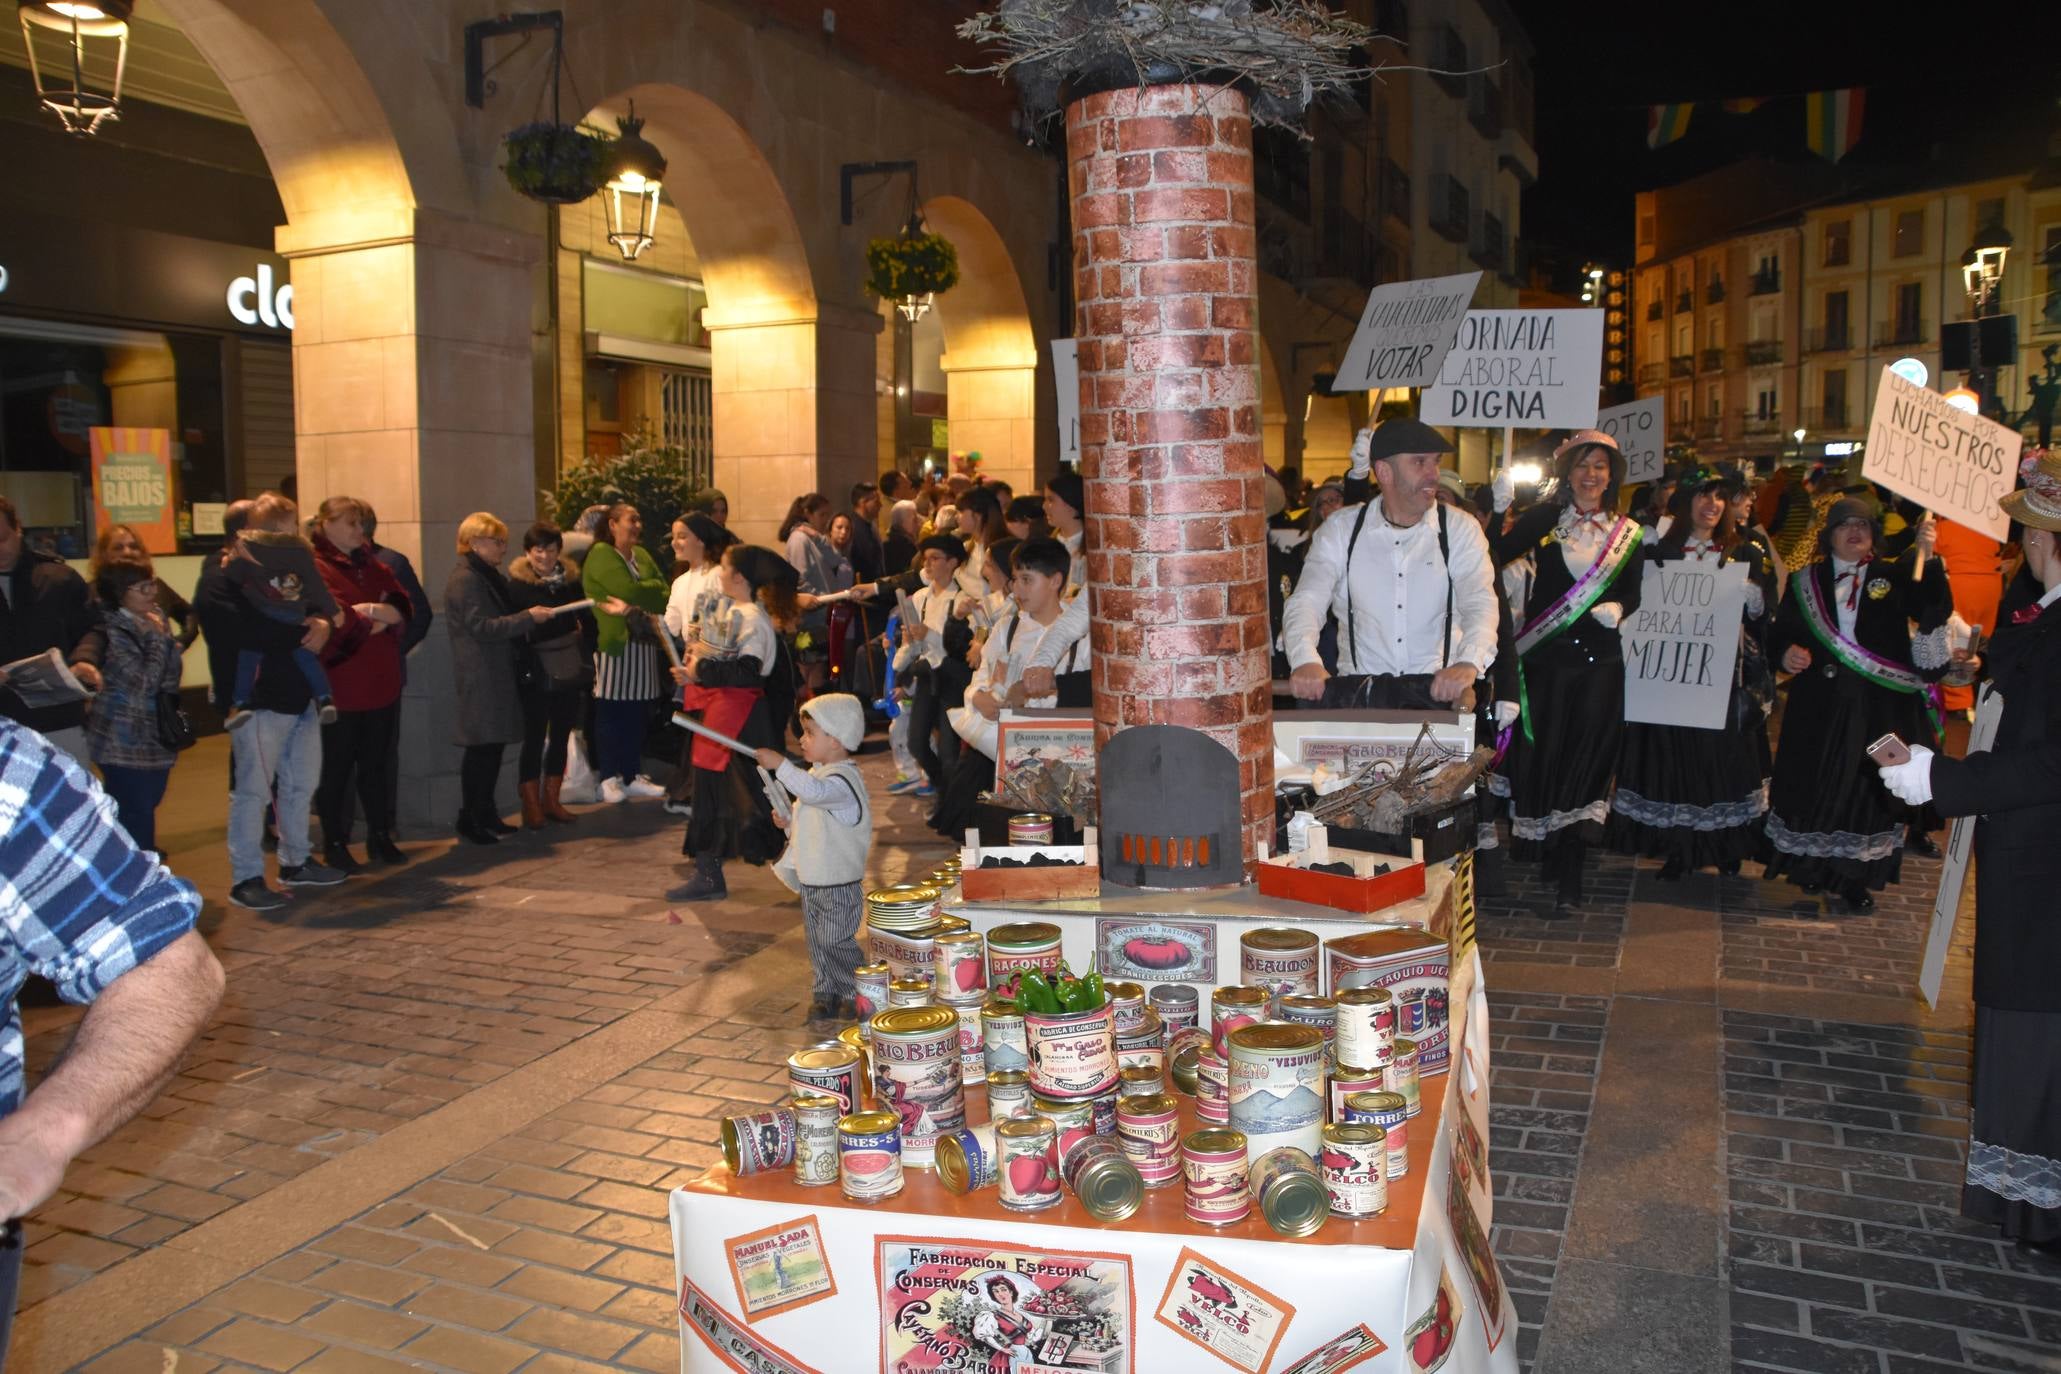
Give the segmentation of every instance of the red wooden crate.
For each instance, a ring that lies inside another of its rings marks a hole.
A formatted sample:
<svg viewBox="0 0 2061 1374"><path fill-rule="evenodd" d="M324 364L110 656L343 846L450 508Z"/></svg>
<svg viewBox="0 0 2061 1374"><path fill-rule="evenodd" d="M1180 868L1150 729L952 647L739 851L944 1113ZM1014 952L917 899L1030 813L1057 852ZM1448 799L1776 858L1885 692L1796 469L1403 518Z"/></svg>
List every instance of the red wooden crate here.
<svg viewBox="0 0 2061 1374"><path fill-rule="evenodd" d="M1422 896L1426 887L1424 864L1417 861L1400 861L1389 855L1368 856L1392 865L1391 872L1371 878L1309 871L1307 853L1271 857L1256 865L1258 886L1262 895L1320 905L1364 915ZM1331 862L1353 852L1332 845L1327 856Z"/></svg>

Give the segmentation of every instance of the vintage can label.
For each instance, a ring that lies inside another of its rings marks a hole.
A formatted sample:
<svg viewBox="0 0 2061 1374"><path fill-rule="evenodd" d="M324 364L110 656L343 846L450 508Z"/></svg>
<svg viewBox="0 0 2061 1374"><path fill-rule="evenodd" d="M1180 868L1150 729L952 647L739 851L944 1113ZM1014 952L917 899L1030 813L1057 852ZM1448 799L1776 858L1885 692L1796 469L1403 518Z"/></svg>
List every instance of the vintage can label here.
<svg viewBox="0 0 2061 1374"><path fill-rule="evenodd" d="M935 937L933 952L933 984L940 1000L954 1003L969 999L978 1003L987 991L987 968L983 938L976 932L943 933Z"/></svg>
<svg viewBox="0 0 2061 1374"><path fill-rule="evenodd" d="M1116 1129L1116 1106L1120 1095L1116 1089L1089 1099L1095 1135L1101 1136L1114 1136Z"/></svg>
<svg viewBox="0 0 2061 1374"><path fill-rule="evenodd" d="M1014 1003L991 997L981 1005L979 1020L983 1044L983 1057L987 1073L1027 1071L1029 1066L1027 1043L1023 1015Z"/></svg>
<svg viewBox="0 0 2061 1374"><path fill-rule="evenodd" d="M1120 1071L1119 1100L1132 1096L1161 1094L1166 1091L1166 1077L1163 1070L1153 1065L1126 1066Z"/></svg>
<svg viewBox="0 0 2061 1374"><path fill-rule="evenodd" d="M984 1053L983 1028L980 1021L981 1003L977 998L971 1001L948 1000L941 1004L951 1008L958 1017L958 1040L961 1062L962 1082L967 1085L976 1085L984 1081L986 1072Z"/></svg>
<svg viewBox="0 0 2061 1374"><path fill-rule="evenodd" d="M1010 846L1028 846L1049 845L1053 843L1055 830L1054 818L1048 813L1022 813L1009 817L1006 823L1006 836Z"/></svg>
<svg viewBox="0 0 2061 1374"><path fill-rule="evenodd" d="M1034 1111L1027 1073L1019 1070L988 1073L986 1085L989 1120L998 1121L1013 1116L1030 1115Z"/></svg>
<svg viewBox="0 0 2061 1374"><path fill-rule="evenodd" d="M1165 1038L1163 1025L1157 1014L1148 1008L1142 1014L1142 1021L1132 1030L1117 1029L1117 1050L1120 1069L1138 1066L1153 1066L1164 1067L1166 1060Z"/></svg>
<svg viewBox="0 0 2061 1374"><path fill-rule="evenodd" d="M868 963L855 970L855 1000L857 1020L863 1037L870 1038L870 1020L875 1013L888 1007L888 991L893 975L886 963Z"/></svg>
<svg viewBox="0 0 2061 1374"><path fill-rule="evenodd" d="M933 1002L933 988L927 978L898 977L889 982L888 1005L891 1008L927 1006Z"/></svg>
<svg viewBox="0 0 2061 1374"><path fill-rule="evenodd" d="M796 1097L807 1094L826 1096L836 1100L841 1117L861 1108L861 1058L857 1053L839 1046L813 1046L796 1052L788 1058L788 1079Z"/></svg>
<svg viewBox="0 0 2061 1374"><path fill-rule="evenodd" d="M930 1168L937 1137L964 1124L965 1111L957 1016L949 1007L892 1008L874 1018L875 1099L882 1108L896 1112L902 1125L902 1164L916 1168Z"/></svg>
<svg viewBox="0 0 2061 1374"><path fill-rule="evenodd" d="M1329 1085L1330 1120L1337 1122L1352 1120L1348 1113L1347 1104L1353 1095L1386 1091L1385 1070L1350 1066L1341 1063L1333 1072Z"/></svg>
<svg viewBox="0 0 2061 1374"><path fill-rule="evenodd" d="M1051 1120L1042 1117L1012 1118L995 1124L999 1199L1003 1207L1019 1211L1036 1211L1056 1204L1061 1199L1061 1177L1056 1145L1056 1133Z"/></svg>
<svg viewBox="0 0 2061 1374"><path fill-rule="evenodd" d="M941 1183L952 1193L961 1194L977 1191L995 1183L997 1176L997 1144L993 1125L968 1125L940 1138L935 1149L936 1172Z"/></svg>
<svg viewBox="0 0 2061 1374"><path fill-rule="evenodd" d="M795 1182L804 1186L834 1185L839 1179L838 1121L849 1112L832 1097L810 1094L798 1094L791 1100L796 1122L796 1143L794 1161Z"/></svg>
<svg viewBox="0 0 2061 1374"><path fill-rule="evenodd" d="M1147 1188L1164 1187L1175 1181L1180 1175L1180 1127L1177 1104L1171 1095L1161 1094L1123 1098L1118 1103L1118 1142L1134 1165Z"/></svg>
<svg viewBox="0 0 2061 1374"><path fill-rule="evenodd" d="M1159 1015L1165 1040L1170 1043L1173 1035L1182 1028L1198 1025L1199 1016L1199 995L1194 988L1181 984L1163 984L1154 986L1148 994L1148 1009Z"/></svg>
<svg viewBox="0 0 2061 1374"><path fill-rule="evenodd" d="M1034 1096L1033 1109L1036 1114L1052 1123L1056 1133L1056 1163L1063 1168L1066 1159L1079 1143L1096 1135L1094 1106L1092 1101L1064 1102Z"/></svg>
<svg viewBox="0 0 2061 1374"><path fill-rule="evenodd" d="M1270 991L1261 988L1241 986L1227 986L1214 989L1211 998L1211 1025L1213 1046L1219 1057L1227 1057L1226 1038L1230 1031L1261 1022L1268 1014L1271 998Z"/></svg>
<svg viewBox="0 0 2061 1374"><path fill-rule="evenodd" d="M1080 1143L1062 1167L1065 1183L1091 1217L1101 1221L1122 1220L1136 1213L1143 1201L1144 1189L1141 1177L1118 1142L1108 1137L1097 1137Z"/></svg>
<svg viewBox="0 0 2061 1374"><path fill-rule="evenodd" d="M1417 1042L1399 1036L1395 1042L1394 1058L1385 1070L1385 1086L1388 1091L1398 1093L1405 1099L1410 1117L1418 1115L1421 1109L1421 1049Z"/></svg>
<svg viewBox="0 0 2061 1374"><path fill-rule="evenodd" d="M1322 1226L1329 1213L1328 1198L1313 1154L1295 1146L1279 1146L1253 1157L1249 1167L1249 1190L1271 1229L1284 1236L1297 1237L1313 1234Z"/></svg>
<svg viewBox="0 0 2061 1374"><path fill-rule="evenodd" d="M1337 1124L1325 1127L1319 1161L1331 1211L1341 1217L1362 1218L1376 1216L1386 1210L1388 1201L1385 1136L1380 1128L1369 1125Z"/></svg>
<svg viewBox="0 0 2061 1374"><path fill-rule="evenodd" d="M1229 1122L1229 1063L1211 1049L1205 1048L1197 1057L1196 1113L1199 1119L1215 1124L1223 1124Z"/></svg>
<svg viewBox="0 0 2061 1374"><path fill-rule="evenodd" d="M936 937L934 933L911 934L874 928L870 930L870 952L874 961L887 963L894 979L918 979L927 984L932 980Z"/></svg>
<svg viewBox="0 0 2061 1374"><path fill-rule="evenodd" d="M1210 1225L1225 1225L1245 1219L1251 1212L1245 1137L1236 1130L1208 1129L1192 1133L1182 1142L1181 1155L1184 1184L1184 1211L1188 1219Z"/></svg>
<svg viewBox="0 0 2061 1374"><path fill-rule="evenodd" d="M735 1174L746 1175L787 1167L793 1162L796 1146L796 1121L792 1108L780 1107L724 1118L720 1124L720 1139L726 1161Z"/></svg>
<svg viewBox="0 0 2061 1374"><path fill-rule="evenodd" d="M1244 1133L1255 1158L1282 1145L1315 1154L1326 1112L1326 1057L1321 1037L1312 1027L1283 1024L1266 1024L1239 1028L1229 1034L1228 1095L1230 1125Z"/></svg>
<svg viewBox="0 0 2061 1374"><path fill-rule="evenodd" d="M995 926L987 932L988 987L998 995L1013 999L1017 991L1017 983L1023 973L1034 968L1050 976L1061 962L1061 933L1058 927L1046 922L1021 922Z"/></svg>
<svg viewBox="0 0 2061 1374"><path fill-rule="evenodd" d="M1024 1018L1033 1090L1044 1096L1063 1099L1084 1098L1115 1090L1118 1079L1114 1026L1110 1008L1106 1005L1093 1011L1055 1015L1027 1012Z"/></svg>
<svg viewBox="0 0 2061 1374"><path fill-rule="evenodd" d="M1319 941L1313 932L1284 928L1262 928L1246 932L1240 939L1241 980L1245 985L1263 988L1277 995L1315 994L1320 991Z"/></svg>
<svg viewBox="0 0 2061 1374"><path fill-rule="evenodd" d="M1415 1039L1421 1038L1428 1028L1428 990L1422 985L1404 987L1395 997L1397 1034Z"/></svg>
<svg viewBox="0 0 2061 1374"><path fill-rule="evenodd" d="M1345 990L1335 997L1337 1031L1334 1047L1337 1062L1367 1068L1383 1068L1391 1061L1396 1030L1396 1016L1393 995L1385 988L1370 987Z"/></svg>
<svg viewBox="0 0 2061 1374"><path fill-rule="evenodd" d="M872 1203L897 1194L902 1190L901 1138L892 1112L873 1111L849 1115L839 1122L840 1181L844 1197L857 1203Z"/></svg>
<svg viewBox="0 0 2061 1374"><path fill-rule="evenodd" d="M1404 1177L1408 1168L1408 1109L1400 1094L1385 1091L1377 1093L1357 1093L1348 1099L1346 1105L1346 1119L1348 1123L1370 1125L1384 1132L1387 1171L1390 1178Z"/></svg>
<svg viewBox="0 0 2061 1374"><path fill-rule="evenodd" d="M1105 994L1112 1011L1117 1032L1120 1036L1127 1032L1135 1032L1142 1027L1146 1010L1145 992L1141 984L1122 981L1110 981L1105 984Z"/></svg>
<svg viewBox="0 0 2061 1374"><path fill-rule="evenodd" d="M1422 1072L1428 1075L1446 1072L1450 1050L1448 1016L1450 956L1446 939L1421 930L1396 928L1374 930L1325 942L1326 968L1334 994L1351 987L1376 986L1390 989L1399 1003L1420 992L1425 1002L1423 1031L1411 1037L1420 1047ZM1398 1025L1398 1035L1409 1035Z"/></svg>

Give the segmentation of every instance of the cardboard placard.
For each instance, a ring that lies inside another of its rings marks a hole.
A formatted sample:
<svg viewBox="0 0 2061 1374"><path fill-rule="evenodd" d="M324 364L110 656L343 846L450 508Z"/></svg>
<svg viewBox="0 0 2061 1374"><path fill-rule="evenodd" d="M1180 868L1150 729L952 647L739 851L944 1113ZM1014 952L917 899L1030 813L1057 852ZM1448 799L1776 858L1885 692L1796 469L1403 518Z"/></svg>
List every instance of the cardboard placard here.
<svg viewBox="0 0 2061 1374"><path fill-rule="evenodd" d="M1605 312L1594 309L1469 310L1435 384L1422 393L1420 418L1427 424L1469 427L1582 428L1595 426L1598 413Z"/></svg>
<svg viewBox="0 0 2061 1374"><path fill-rule="evenodd" d="M1626 721L1719 730L1724 726L1730 701L1744 604L1747 567L1742 562L1718 566L1689 559L1645 565L1640 607L1622 624Z"/></svg>
<svg viewBox="0 0 2061 1374"><path fill-rule="evenodd" d="M1333 392L1375 390L1393 387L1422 387L1433 383L1454 343L1482 274L1476 271L1448 276L1382 284L1372 289L1333 383Z"/></svg>
<svg viewBox="0 0 2061 1374"><path fill-rule="evenodd" d="M92 493L96 533L122 523L134 529L147 552L154 555L176 554L178 538L170 432L162 428L96 427L89 428Z"/></svg>
<svg viewBox="0 0 2061 1374"><path fill-rule="evenodd" d="M1626 484L1653 482L1661 476L1665 464L1666 428L1664 396L1656 395L1602 410L1598 415L1596 427L1616 440L1627 464Z"/></svg>
<svg viewBox="0 0 2061 1374"><path fill-rule="evenodd" d="M2014 488L2023 438L2017 432L1949 404L1943 395L1912 384L1885 367L1877 390L1860 476L1917 503L1939 515L2000 540L2009 538L2009 519L1997 502Z"/></svg>
<svg viewBox="0 0 2061 1374"><path fill-rule="evenodd" d="M1077 340L1071 338L1052 339L1059 446L1059 461L1062 465L1077 467L1081 458L1080 433L1080 399Z"/></svg>

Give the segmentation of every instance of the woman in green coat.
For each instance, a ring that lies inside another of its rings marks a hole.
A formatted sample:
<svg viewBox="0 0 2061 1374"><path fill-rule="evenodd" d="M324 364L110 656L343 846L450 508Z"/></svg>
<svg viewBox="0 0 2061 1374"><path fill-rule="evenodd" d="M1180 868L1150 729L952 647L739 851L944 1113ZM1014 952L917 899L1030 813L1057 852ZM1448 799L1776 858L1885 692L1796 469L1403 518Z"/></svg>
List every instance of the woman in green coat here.
<svg viewBox="0 0 2061 1374"><path fill-rule="evenodd" d="M641 546L642 520L634 505L619 503L609 508L603 527L606 536L588 551L581 570L585 594L597 602L594 613L598 628L591 753L603 803L661 797L665 790L640 773L641 746L651 703L668 691L668 676L660 665L660 651L647 626L665 610L670 586L650 553ZM604 607L611 597L626 604L626 614L610 614Z"/></svg>

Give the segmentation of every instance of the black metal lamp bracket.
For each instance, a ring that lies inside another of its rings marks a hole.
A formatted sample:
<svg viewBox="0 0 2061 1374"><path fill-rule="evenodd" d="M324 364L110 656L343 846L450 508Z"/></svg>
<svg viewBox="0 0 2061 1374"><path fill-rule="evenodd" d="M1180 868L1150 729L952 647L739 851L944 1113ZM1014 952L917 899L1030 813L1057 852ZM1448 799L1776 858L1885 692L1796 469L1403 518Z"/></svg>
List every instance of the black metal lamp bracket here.
<svg viewBox="0 0 2061 1374"><path fill-rule="evenodd" d="M490 80L491 70L485 66L485 46L489 39L548 30L553 35L554 55L563 48L563 12L555 11L509 13L467 25L465 29L465 63L466 103L473 108L483 108L486 98L495 92L495 84Z"/></svg>
<svg viewBox="0 0 2061 1374"><path fill-rule="evenodd" d="M911 178L911 205L918 203L915 188L918 165L914 160L901 160L842 164L840 168L840 205L842 226L852 226L854 216L853 187L856 178L871 176L885 176L906 172Z"/></svg>

